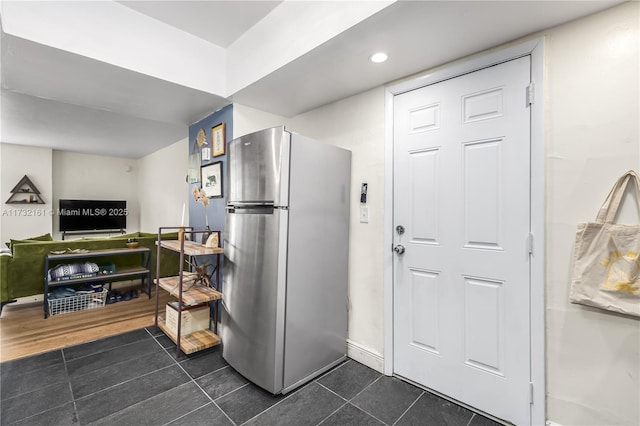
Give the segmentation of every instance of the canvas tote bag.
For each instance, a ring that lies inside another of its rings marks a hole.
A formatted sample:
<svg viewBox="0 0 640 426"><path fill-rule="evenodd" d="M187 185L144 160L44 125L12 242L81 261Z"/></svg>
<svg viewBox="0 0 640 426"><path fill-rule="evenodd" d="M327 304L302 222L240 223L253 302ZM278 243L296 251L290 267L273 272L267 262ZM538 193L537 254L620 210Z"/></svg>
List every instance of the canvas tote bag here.
<svg viewBox="0 0 640 426"><path fill-rule="evenodd" d="M635 186L638 203L640 210L640 181L637 174L632 170L623 175L615 184L598 213L595 223L580 223L577 228L574 256L574 265L569 299L573 303L577 303L640 317L640 225L626 225L613 223L628 184Z"/></svg>

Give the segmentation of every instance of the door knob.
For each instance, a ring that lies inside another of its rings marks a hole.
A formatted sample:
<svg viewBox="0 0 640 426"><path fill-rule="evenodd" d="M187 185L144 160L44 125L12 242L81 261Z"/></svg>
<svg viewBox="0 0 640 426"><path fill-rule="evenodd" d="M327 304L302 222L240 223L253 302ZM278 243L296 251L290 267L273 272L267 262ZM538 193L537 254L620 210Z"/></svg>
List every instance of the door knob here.
<svg viewBox="0 0 640 426"><path fill-rule="evenodd" d="M405 251L405 250L404 246L400 245L396 245L393 250L399 255L402 255Z"/></svg>

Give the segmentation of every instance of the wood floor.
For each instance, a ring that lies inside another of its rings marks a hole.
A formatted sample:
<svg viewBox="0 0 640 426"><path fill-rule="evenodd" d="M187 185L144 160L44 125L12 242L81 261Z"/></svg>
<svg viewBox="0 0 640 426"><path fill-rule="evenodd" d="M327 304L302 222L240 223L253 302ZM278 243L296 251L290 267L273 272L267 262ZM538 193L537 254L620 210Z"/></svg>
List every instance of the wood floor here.
<svg viewBox="0 0 640 426"><path fill-rule="evenodd" d="M104 337L152 325L154 321L155 299L155 289L150 300L146 294L141 293L139 298L107 305L102 308L52 316L45 320L43 316L42 303L29 304L17 306L8 305L4 307L0 319L0 362L94 340ZM167 292L161 291L159 305L162 310L170 298Z"/></svg>

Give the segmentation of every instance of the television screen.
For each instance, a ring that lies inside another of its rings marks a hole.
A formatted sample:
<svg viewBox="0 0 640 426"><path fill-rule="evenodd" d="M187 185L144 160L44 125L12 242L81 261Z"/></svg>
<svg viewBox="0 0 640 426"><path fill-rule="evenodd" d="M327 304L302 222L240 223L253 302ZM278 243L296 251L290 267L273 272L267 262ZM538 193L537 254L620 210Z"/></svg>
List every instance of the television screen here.
<svg viewBox="0 0 640 426"><path fill-rule="evenodd" d="M112 230L124 230L126 227L127 210L126 201L92 200L65 200L61 199L59 202L59 207L58 215L60 219L60 232L77 231Z"/></svg>

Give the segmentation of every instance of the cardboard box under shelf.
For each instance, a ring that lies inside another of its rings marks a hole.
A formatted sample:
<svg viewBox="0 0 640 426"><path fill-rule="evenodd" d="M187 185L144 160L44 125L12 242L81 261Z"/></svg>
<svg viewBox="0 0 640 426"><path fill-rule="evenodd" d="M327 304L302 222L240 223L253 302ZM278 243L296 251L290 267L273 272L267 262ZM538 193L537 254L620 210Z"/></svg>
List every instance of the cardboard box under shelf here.
<svg viewBox="0 0 640 426"><path fill-rule="evenodd" d="M186 335L201 330L209 328L209 313L210 313L208 304L198 304L200 305L188 306L183 305L181 312L182 317L181 324L181 335ZM166 326L172 333L177 335L178 327L178 301L166 303Z"/></svg>

